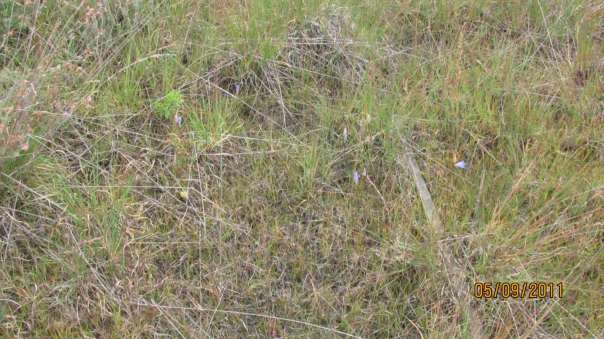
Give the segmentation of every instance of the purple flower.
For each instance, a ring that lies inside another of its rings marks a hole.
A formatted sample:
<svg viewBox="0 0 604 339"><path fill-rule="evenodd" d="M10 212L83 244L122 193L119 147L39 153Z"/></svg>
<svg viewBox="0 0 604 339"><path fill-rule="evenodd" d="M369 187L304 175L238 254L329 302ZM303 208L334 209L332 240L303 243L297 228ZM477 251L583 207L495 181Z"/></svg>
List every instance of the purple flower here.
<svg viewBox="0 0 604 339"><path fill-rule="evenodd" d="M360 177L359 173L355 170L354 169L352 176L353 176L353 180L355 184L359 184L360 178Z"/></svg>
<svg viewBox="0 0 604 339"><path fill-rule="evenodd" d="M178 126L182 126L183 122L183 117L177 114L175 116L175 122Z"/></svg>
<svg viewBox="0 0 604 339"><path fill-rule="evenodd" d="M464 160L460 161L454 164L454 166L461 169L465 169L466 168L466 164Z"/></svg>

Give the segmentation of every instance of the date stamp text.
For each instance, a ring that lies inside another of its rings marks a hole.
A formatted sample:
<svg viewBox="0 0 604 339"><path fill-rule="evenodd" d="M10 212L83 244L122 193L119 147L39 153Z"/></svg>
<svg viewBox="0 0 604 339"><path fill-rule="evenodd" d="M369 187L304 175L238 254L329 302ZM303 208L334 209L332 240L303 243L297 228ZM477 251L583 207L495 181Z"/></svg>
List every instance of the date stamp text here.
<svg viewBox="0 0 604 339"><path fill-rule="evenodd" d="M475 282L473 288L473 296L478 299L559 299L563 298L564 292L564 286L563 282Z"/></svg>

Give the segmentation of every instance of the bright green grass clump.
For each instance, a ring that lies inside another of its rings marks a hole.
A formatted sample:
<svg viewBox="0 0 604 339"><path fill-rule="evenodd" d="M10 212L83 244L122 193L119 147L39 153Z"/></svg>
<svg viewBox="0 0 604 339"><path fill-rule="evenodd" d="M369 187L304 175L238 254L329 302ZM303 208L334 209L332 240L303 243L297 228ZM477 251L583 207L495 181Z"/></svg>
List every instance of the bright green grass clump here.
<svg viewBox="0 0 604 339"><path fill-rule="evenodd" d="M182 107L184 100L182 94L177 90L171 90L162 98L153 103L152 110L160 117L166 119L170 119L174 117L178 110Z"/></svg>

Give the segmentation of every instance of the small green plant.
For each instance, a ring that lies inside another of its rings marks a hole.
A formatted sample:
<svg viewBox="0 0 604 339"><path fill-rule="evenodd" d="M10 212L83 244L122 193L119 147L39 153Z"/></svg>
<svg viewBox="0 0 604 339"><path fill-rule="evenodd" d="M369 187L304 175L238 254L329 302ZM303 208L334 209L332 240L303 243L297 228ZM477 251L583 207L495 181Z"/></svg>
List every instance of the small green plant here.
<svg viewBox="0 0 604 339"><path fill-rule="evenodd" d="M176 112L182 105L184 101L181 93L177 90L171 90L162 98L155 102L152 106L153 111L159 116L165 119L169 119L173 117Z"/></svg>

